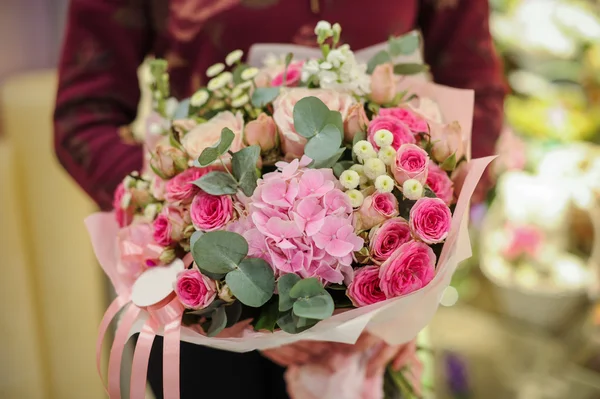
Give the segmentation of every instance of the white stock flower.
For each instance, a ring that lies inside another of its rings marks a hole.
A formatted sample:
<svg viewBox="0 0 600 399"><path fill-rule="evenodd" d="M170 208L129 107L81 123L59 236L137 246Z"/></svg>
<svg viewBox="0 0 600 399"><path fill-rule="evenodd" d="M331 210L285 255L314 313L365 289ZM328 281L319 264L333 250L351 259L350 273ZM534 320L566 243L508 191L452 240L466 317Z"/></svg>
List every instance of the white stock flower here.
<svg viewBox="0 0 600 399"><path fill-rule="evenodd" d="M382 175L386 174L386 165L380 159L376 158L372 158L366 160L364 164L364 173L369 179L373 180Z"/></svg>
<svg viewBox="0 0 600 399"><path fill-rule="evenodd" d="M394 137L393 135L389 130L385 129L381 129L381 130L376 131L374 137L375 143L380 147L385 147L390 146L393 142Z"/></svg>
<svg viewBox="0 0 600 399"><path fill-rule="evenodd" d="M238 49L233 51L227 55L225 61L228 66L230 66L239 61L240 61L243 56L243 51Z"/></svg>
<svg viewBox="0 0 600 399"><path fill-rule="evenodd" d="M379 175L375 180L375 187L379 192L386 193L392 192L395 186L394 181L390 176L386 175Z"/></svg>
<svg viewBox="0 0 600 399"><path fill-rule="evenodd" d="M416 200L420 199L423 195L424 188L422 184L418 180L414 179L407 179L403 184L403 195L410 200Z"/></svg>
<svg viewBox="0 0 600 399"><path fill-rule="evenodd" d="M334 67L333 66L330 62L325 61L320 64L320 69L325 70L330 70Z"/></svg>
<svg viewBox="0 0 600 399"><path fill-rule="evenodd" d="M207 77L212 78L224 71L225 67L226 66L222 63L216 63L208 68L206 72Z"/></svg>
<svg viewBox="0 0 600 399"><path fill-rule="evenodd" d="M353 208L357 208L361 206L364 200L364 195L358 190L354 189L346 192L346 194L350 200L350 202Z"/></svg>
<svg viewBox="0 0 600 399"><path fill-rule="evenodd" d="M340 176L339 180L343 187L347 189L355 189L360 183L360 176L356 171L350 170L345 170Z"/></svg>
<svg viewBox="0 0 600 399"><path fill-rule="evenodd" d="M342 64L346 62L347 58L347 55L339 49L334 49L329 52L329 53L327 57L327 62L328 62L335 68L339 68Z"/></svg>
<svg viewBox="0 0 600 399"><path fill-rule="evenodd" d="M316 35L323 34L332 34L332 27L330 23L326 21L322 20L317 23L314 32Z"/></svg>
<svg viewBox="0 0 600 399"><path fill-rule="evenodd" d="M382 148L381 148L378 154L378 158L382 161L387 165L391 165L394 161L396 156L396 150L391 146L387 146Z"/></svg>

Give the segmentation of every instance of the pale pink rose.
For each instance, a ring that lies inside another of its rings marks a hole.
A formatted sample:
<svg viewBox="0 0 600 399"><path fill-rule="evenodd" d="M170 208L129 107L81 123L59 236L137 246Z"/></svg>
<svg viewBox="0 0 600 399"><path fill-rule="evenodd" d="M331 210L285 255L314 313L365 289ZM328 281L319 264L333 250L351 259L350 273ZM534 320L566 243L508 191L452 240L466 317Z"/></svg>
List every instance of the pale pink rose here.
<svg viewBox="0 0 600 399"><path fill-rule="evenodd" d="M295 87L299 84L301 79L302 69L304 63L305 62L301 61L291 63L288 67L286 77L286 87ZM271 81L271 86L275 87L282 86L283 82L284 70L275 75Z"/></svg>
<svg viewBox="0 0 600 399"><path fill-rule="evenodd" d="M392 147L397 150L404 144L413 144L417 142L411 130L402 122L393 116L387 115L381 115L374 118L369 124L367 132L368 132L368 140L378 151L379 147L374 138L377 131L384 129L390 131L393 135L394 138L392 143Z"/></svg>
<svg viewBox="0 0 600 399"><path fill-rule="evenodd" d="M425 198L418 199L411 209L409 216L409 223L413 236L428 244L435 244L443 242L446 238L450 230L452 214L449 208L440 198Z"/></svg>
<svg viewBox="0 0 600 399"><path fill-rule="evenodd" d="M229 128L234 133L235 137L230 149L232 152L236 152L243 148L243 135L244 121L242 113L238 111L235 115L231 112L225 111L219 113L209 120L197 126L184 135L181 142L188 155L192 158L198 158L204 149L215 144L220 140L221 134L223 128Z"/></svg>
<svg viewBox="0 0 600 399"><path fill-rule="evenodd" d="M155 149L150 160L150 164L157 173L161 173L163 177L170 178L187 167L187 156L180 150L171 146L159 144Z"/></svg>
<svg viewBox="0 0 600 399"><path fill-rule="evenodd" d="M124 227L130 224L133 220L134 212L135 212L135 208L131 203L127 208L123 208L122 205L123 198L127 191L121 182L117 187L114 194L113 201L113 207L115 211L115 216L120 228L121 227Z"/></svg>
<svg viewBox="0 0 600 399"><path fill-rule="evenodd" d="M347 295L351 300L354 306L359 307L365 306L383 301L387 298L381 290L379 276L380 271L378 266L367 266L356 269L355 272L354 278L347 289Z"/></svg>
<svg viewBox="0 0 600 399"><path fill-rule="evenodd" d="M418 146L413 144L404 144L397 150L395 161L392 167L392 172L397 182L402 185L407 179L414 179L424 184L427 178L428 171L429 157L426 151Z"/></svg>
<svg viewBox="0 0 600 399"><path fill-rule="evenodd" d="M269 116L264 113L261 113L256 120L253 120L248 123L245 128L245 140L248 145L258 145L263 153L271 150L277 145L277 127L274 122L272 117Z"/></svg>
<svg viewBox="0 0 600 399"><path fill-rule="evenodd" d="M191 219L194 225L198 230L207 231L212 231L220 229L233 219L233 202L231 196L226 195L218 196L211 195L201 191L194 197L191 205L190 212Z"/></svg>
<svg viewBox="0 0 600 399"><path fill-rule="evenodd" d="M369 234L370 250L371 257L376 261L383 262L387 260L399 247L412 239L409 225L407 221L400 217L387 220L379 226L372 229Z"/></svg>
<svg viewBox="0 0 600 399"><path fill-rule="evenodd" d="M379 116L390 116L395 118L403 123L410 129L413 134L428 132L428 126L426 121L417 114L410 110L406 108L382 108L379 112Z"/></svg>
<svg viewBox="0 0 600 399"><path fill-rule="evenodd" d="M175 204L184 203L189 203L195 194L201 190L198 187L192 183L212 170L212 168L200 168L192 167L177 175L166 183L165 188L165 194L164 196L167 201Z"/></svg>
<svg viewBox="0 0 600 399"><path fill-rule="evenodd" d="M186 132L192 129L198 125L197 121L193 119L179 119L173 121L173 126L182 130Z"/></svg>
<svg viewBox="0 0 600 399"><path fill-rule="evenodd" d="M449 206L453 202L454 196L454 184L446 172L433 162L429 162L426 184L436 195L437 197L441 199Z"/></svg>
<svg viewBox="0 0 600 399"><path fill-rule="evenodd" d="M448 124L444 124L430 123L430 129L431 141L433 145L432 154L433 157L436 161L441 163L454 153L457 161L465 154L465 144L462 137L461 128L458 122L455 121Z"/></svg>
<svg viewBox="0 0 600 399"><path fill-rule="evenodd" d="M161 178L158 176L152 176L152 177L150 185L150 191L153 197L158 200L161 201L165 200L166 181Z"/></svg>
<svg viewBox="0 0 600 399"><path fill-rule="evenodd" d="M441 110L439 106L435 101L430 98L421 96L409 105L410 109L417 115L422 117L424 119L438 123L443 123L443 118Z"/></svg>
<svg viewBox="0 0 600 399"><path fill-rule="evenodd" d="M352 143L355 135L360 132L366 132L369 121L366 115L363 104L355 104L349 108L348 114L344 122L344 140L347 142Z"/></svg>
<svg viewBox="0 0 600 399"><path fill-rule="evenodd" d="M165 207L153 222L154 234L153 236L156 242L164 246L168 246L183 239L184 229L191 224L188 210L171 207Z"/></svg>
<svg viewBox="0 0 600 399"><path fill-rule="evenodd" d="M433 278L435 274L435 267L436 257L433 251L427 244L421 242L411 241L401 246L387 261L383 263L380 269L380 286L382 291L388 299L409 294L427 285Z"/></svg>
<svg viewBox="0 0 600 399"><path fill-rule="evenodd" d="M370 99L377 104L384 104L392 102L396 94L396 88L393 65L389 63L385 63L376 66L371 76L371 82L370 86L371 90Z"/></svg>
<svg viewBox="0 0 600 399"><path fill-rule="evenodd" d="M152 225L147 223L137 223L124 228L119 231L117 238L121 261L128 269L135 270L136 273L146 267L154 266L160 263L159 258L165 247L158 244L154 239L154 230Z"/></svg>
<svg viewBox="0 0 600 399"><path fill-rule="evenodd" d="M293 120L293 109L296 103L303 98L313 96L319 98L331 110L340 112L343 120L347 117L350 107L356 103L356 100L349 94L333 90L298 88L292 88L282 92L278 98L274 101L274 112L273 117L279 129L282 150L287 158L299 158L304 154L304 150L307 140L295 131Z"/></svg>
<svg viewBox="0 0 600 399"><path fill-rule="evenodd" d="M183 271L178 274L177 279L174 285L174 289L180 301L186 308L195 310L205 308L213 302L217 294L216 286L215 282L202 274L201 274L199 270L193 268L191 269Z"/></svg>
<svg viewBox="0 0 600 399"><path fill-rule="evenodd" d="M398 203L396 197L391 193L383 193L377 192L372 195L366 197L361 206L354 214L354 220L355 228L359 231L364 230L368 230L388 219L398 216L399 212Z"/></svg>

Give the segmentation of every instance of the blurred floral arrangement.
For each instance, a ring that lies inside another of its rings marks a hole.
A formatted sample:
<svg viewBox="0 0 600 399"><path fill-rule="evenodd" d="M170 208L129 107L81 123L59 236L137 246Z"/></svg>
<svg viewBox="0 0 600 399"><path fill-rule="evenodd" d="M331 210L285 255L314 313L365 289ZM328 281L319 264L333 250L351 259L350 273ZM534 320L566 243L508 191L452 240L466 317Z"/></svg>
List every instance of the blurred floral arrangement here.
<svg viewBox="0 0 600 399"><path fill-rule="evenodd" d="M493 9L490 25L497 47L504 58L508 80L513 92L506 100L507 121L519 134L533 138L563 141L597 141L600 131L600 18L598 14L600 6L597 2L562 0L496 0L491 2Z"/></svg>

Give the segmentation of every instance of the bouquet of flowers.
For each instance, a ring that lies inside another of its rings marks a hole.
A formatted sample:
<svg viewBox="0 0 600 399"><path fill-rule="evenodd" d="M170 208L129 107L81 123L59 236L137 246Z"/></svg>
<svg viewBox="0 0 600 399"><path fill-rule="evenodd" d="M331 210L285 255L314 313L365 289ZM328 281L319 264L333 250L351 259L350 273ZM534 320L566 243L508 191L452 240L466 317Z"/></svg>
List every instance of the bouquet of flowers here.
<svg viewBox="0 0 600 399"><path fill-rule="evenodd" d="M93 215L86 221L97 257L119 294L102 320L97 354L110 321L125 306L110 354L108 388L111 397L119 397L119 371L123 347L131 334L141 332L133 361L131 398L143 397L149 349L156 334L164 335L165 397L178 397L179 340L239 352L276 347L304 339L352 343L366 330L393 345L411 341L431 318L458 262L470 256L465 216L470 196L490 159L468 161L473 99L471 91L451 89L403 76L424 71L424 64L391 64L392 57L418 48L418 37L413 35L390 39L389 49L378 53L368 64L359 63L347 44L339 45L340 25L320 22L315 29L322 57L297 61L292 54L267 59L262 69L242 63L242 51L234 51L222 62L207 69L208 85L180 104L169 98L169 78L164 60L155 60L152 67L155 114L148 120L147 170L127 176L115 194L115 213ZM366 381L361 359L353 359L354 368L345 376L354 375L353 395L383 396L383 376L373 385ZM299 397L309 397L311 387L301 384L303 370L295 370L295 384L289 384ZM405 395L415 394L406 385Z"/></svg>

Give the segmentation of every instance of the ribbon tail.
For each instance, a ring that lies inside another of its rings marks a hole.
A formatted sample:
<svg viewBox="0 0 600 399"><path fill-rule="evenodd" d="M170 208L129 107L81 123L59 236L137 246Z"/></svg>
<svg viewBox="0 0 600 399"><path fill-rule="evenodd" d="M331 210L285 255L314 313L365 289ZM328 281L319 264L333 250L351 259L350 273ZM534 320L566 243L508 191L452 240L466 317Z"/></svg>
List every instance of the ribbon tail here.
<svg viewBox="0 0 600 399"><path fill-rule="evenodd" d="M102 375L101 367L101 363L103 344L106 333L110 324L118 312L128 303L128 299L123 296L119 296L115 298L108 308L104 315L100 324L99 329L98 336L96 344L96 361L97 371L100 377L103 387L108 394L106 383Z"/></svg>
<svg viewBox="0 0 600 399"><path fill-rule="evenodd" d="M131 304L126 311L117 330L113 344L110 353L108 373L108 391L110 399L121 399L120 386L120 374L121 362L125 345L129 337L129 333L141 310L141 309L133 304Z"/></svg>
<svg viewBox="0 0 600 399"><path fill-rule="evenodd" d="M130 385L130 399L144 399L145 397L148 365L151 349L156 335L153 326L154 323L150 317L146 322L139 336L135 349L133 358Z"/></svg>
<svg viewBox="0 0 600 399"><path fill-rule="evenodd" d="M164 331L163 370L163 385L164 399L179 399L180 393L180 383L179 379L180 369L180 344L181 322L181 316L166 325Z"/></svg>

